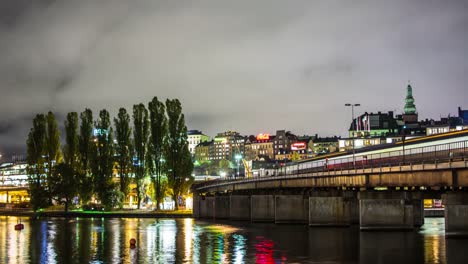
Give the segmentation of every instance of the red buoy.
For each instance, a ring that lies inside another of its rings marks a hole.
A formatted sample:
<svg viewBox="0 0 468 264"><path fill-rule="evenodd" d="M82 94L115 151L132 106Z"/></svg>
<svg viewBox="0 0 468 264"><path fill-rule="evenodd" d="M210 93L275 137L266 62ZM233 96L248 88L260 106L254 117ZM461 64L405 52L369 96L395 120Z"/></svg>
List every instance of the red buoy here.
<svg viewBox="0 0 468 264"><path fill-rule="evenodd" d="M16 230L20 230L24 229L24 225L21 223L17 224L14 226L15 231Z"/></svg>
<svg viewBox="0 0 468 264"><path fill-rule="evenodd" d="M136 239L132 238L130 240L130 246L132 249L136 247Z"/></svg>

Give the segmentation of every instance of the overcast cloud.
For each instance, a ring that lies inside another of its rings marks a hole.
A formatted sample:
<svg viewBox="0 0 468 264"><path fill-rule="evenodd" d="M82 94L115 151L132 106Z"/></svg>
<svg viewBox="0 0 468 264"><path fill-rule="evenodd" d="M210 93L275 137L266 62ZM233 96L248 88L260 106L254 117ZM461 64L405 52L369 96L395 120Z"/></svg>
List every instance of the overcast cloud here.
<svg viewBox="0 0 468 264"><path fill-rule="evenodd" d="M357 112L402 111L407 81L411 80L420 118L437 118L456 113L457 106L468 108L467 84L468 78L468 5L467 1L414 0L410 1L311 1L206 1L102 0L59 1L47 0L1 0L0 9L0 153L22 152L33 115L53 109L59 116L89 107L96 111L105 108L114 113L122 106L129 108L136 103L150 101L153 96L161 98L179 98L182 102L189 129L199 129L210 135L227 130L236 130L245 135L287 129L299 134L344 135L350 119L350 111L342 105L347 102L357 102L363 105Z"/></svg>

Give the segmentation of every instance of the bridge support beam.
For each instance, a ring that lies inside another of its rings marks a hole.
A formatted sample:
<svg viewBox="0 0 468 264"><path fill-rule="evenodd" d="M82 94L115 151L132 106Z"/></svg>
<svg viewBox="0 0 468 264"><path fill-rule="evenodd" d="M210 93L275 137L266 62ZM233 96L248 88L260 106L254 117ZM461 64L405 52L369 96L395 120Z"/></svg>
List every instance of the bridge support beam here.
<svg viewBox="0 0 468 264"><path fill-rule="evenodd" d="M393 192L389 191L383 192L360 192L359 195L360 223L360 230L411 230L420 225L423 217L422 206L420 202L412 201L421 199L413 199L411 193L405 192Z"/></svg>
<svg viewBox="0 0 468 264"><path fill-rule="evenodd" d="M251 205L250 196L246 195L231 195L230 198L230 211L229 215L231 220L251 220L251 212L250 207Z"/></svg>
<svg viewBox="0 0 468 264"><path fill-rule="evenodd" d="M275 223L308 223L309 199L304 199L303 195L275 195Z"/></svg>
<svg viewBox="0 0 468 264"><path fill-rule="evenodd" d="M446 236L468 236L468 193L464 192L456 193L458 192L449 193L443 194L443 202L445 206L445 228Z"/></svg>
<svg viewBox="0 0 468 264"><path fill-rule="evenodd" d="M251 222L275 222L275 201L273 195L251 195Z"/></svg>
<svg viewBox="0 0 468 264"><path fill-rule="evenodd" d="M193 217L197 219L200 218L200 202L201 198L199 194L195 192L193 194L193 207L192 211Z"/></svg>
<svg viewBox="0 0 468 264"><path fill-rule="evenodd" d="M206 197L201 197L201 199L199 201L200 208L199 211L199 217L202 218L214 218L214 207L215 197L209 196L204 196Z"/></svg>
<svg viewBox="0 0 468 264"><path fill-rule="evenodd" d="M354 223L359 223L359 213L357 197L355 192L348 191L338 194L334 194L328 191L322 192L313 192L309 198L309 226L348 226Z"/></svg>
<svg viewBox="0 0 468 264"><path fill-rule="evenodd" d="M230 197L228 196L215 196L215 207L214 205L215 213L215 219L227 219L229 218L230 210Z"/></svg>

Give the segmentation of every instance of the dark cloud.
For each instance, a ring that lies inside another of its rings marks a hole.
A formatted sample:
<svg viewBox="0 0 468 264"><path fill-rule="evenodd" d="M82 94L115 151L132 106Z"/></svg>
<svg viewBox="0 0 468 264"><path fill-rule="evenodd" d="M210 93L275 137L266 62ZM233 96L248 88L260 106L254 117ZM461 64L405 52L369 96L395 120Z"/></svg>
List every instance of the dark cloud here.
<svg viewBox="0 0 468 264"><path fill-rule="evenodd" d="M62 117L69 111L82 111L86 106L96 111L104 107L115 113L120 106L129 108L136 103L150 101L155 94L160 98L178 98L182 101L188 125L212 135L220 131L231 129L247 134L287 129L300 134L344 134L350 118L344 102L358 102L363 105L358 111L402 111L407 79L412 80L418 110L422 118L455 113L457 104L466 108L466 91L467 76L468 11L466 1L415 0L377 1L285 1L277 0L238 1L100 0L63 1L43 0L0 0L0 120L15 125L0 137L0 151L9 146L22 146L28 131L32 115L52 110Z"/></svg>

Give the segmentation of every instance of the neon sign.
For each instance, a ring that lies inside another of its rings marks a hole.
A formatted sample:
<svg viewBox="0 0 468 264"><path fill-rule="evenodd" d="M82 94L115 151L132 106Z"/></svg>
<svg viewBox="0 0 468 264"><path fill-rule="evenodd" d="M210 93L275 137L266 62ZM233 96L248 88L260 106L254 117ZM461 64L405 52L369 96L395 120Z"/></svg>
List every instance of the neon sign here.
<svg viewBox="0 0 468 264"><path fill-rule="evenodd" d="M291 150L301 150L306 149L306 143L304 142L297 142L292 144L291 145Z"/></svg>
<svg viewBox="0 0 468 264"><path fill-rule="evenodd" d="M270 139L270 135L268 134L258 134L256 137L257 140L268 140Z"/></svg>

